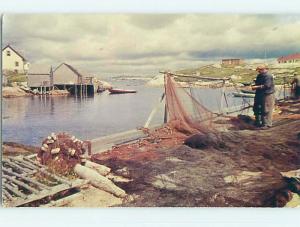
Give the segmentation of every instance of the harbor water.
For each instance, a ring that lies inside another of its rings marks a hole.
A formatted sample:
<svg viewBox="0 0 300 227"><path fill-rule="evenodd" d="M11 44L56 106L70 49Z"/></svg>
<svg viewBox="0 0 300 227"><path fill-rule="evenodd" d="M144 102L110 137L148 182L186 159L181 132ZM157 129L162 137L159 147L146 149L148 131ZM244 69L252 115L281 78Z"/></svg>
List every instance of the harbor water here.
<svg viewBox="0 0 300 227"><path fill-rule="evenodd" d="M2 140L26 144L39 146L44 138L52 132L67 132L81 139L91 139L136 128L141 127L144 125L151 111L157 104L163 92L163 87L155 87L147 86L145 80L115 80L110 82L116 87L120 88L137 90L137 93L133 94L110 95L107 91L97 94L93 97L87 97L83 98L70 96L66 97L46 97L38 96L3 99L2 106ZM193 91L196 98L205 106L209 109L214 111L218 111L220 107L221 89L198 88ZM163 121L164 106L161 104L151 124L161 124ZM231 96L229 92L226 94L229 105L241 105L242 99Z"/></svg>

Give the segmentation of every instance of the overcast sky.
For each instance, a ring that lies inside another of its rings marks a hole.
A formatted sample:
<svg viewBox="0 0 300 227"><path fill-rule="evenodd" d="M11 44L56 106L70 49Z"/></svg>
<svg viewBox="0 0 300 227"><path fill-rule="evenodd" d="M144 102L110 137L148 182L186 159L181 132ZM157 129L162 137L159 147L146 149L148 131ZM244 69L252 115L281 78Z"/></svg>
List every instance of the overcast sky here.
<svg viewBox="0 0 300 227"><path fill-rule="evenodd" d="M296 52L300 52L300 15L241 15L185 14L94 14L33 14L17 15L9 14L4 16L3 35L3 45L10 44L22 53L31 64L39 64L56 66L62 62L68 63L79 69L99 75L118 75L122 74L147 75L156 75L159 70L173 70L194 67L213 62L217 62L226 57L239 57L247 59L263 59L266 51L268 58L276 58L282 55Z"/></svg>

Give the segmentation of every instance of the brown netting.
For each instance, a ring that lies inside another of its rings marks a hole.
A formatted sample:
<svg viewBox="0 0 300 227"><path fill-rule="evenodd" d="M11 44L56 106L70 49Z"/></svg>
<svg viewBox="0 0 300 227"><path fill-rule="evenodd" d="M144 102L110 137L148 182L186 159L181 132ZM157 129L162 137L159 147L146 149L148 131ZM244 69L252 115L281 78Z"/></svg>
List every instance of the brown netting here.
<svg viewBox="0 0 300 227"><path fill-rule="evenodd" d="M197 101L196 99L183 88L181 88L169 74L165 74L165 83L166 105L166 109L168 117L168 124L173 128L188 135L198 133L203 134L210 133L214 133L217 131L213 125L212 120L214 114Z"/></svg>
<svg viewBox="0 0 300 227"><path fill-rule="evenodd" d="M37 154L37 159L41 164L46 165L54 172L62 174L67 175L72 172L73 167L77 164L82 162L83 155L90 150L90 142L86 141L82 141L66 133L61 133L55 134L53 133L43 140L42 145Z"/></svg>

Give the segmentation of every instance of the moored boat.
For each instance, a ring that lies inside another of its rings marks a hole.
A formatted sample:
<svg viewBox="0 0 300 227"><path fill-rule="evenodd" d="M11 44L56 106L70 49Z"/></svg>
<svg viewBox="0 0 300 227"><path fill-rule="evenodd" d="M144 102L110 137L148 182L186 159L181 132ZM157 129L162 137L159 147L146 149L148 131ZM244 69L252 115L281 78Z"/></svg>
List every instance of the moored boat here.
<svg viewBox="0 0 300 227"><path fill-rule="evenodd" d="M109 94L119 94L132 93L136 93L137 91L136 90L132 90L120 89L115 89L111 88L107 90L111 93Z"/></svg>

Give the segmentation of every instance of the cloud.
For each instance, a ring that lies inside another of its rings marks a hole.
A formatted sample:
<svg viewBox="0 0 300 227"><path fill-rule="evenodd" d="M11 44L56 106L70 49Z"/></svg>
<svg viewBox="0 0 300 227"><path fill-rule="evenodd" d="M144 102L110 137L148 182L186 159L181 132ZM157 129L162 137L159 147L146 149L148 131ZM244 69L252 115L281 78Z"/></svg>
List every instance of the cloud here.
<svg viewBox="0 0 300 227"><path fill-rule="evenodd" d="M191 67L197 67L208 62L217 61L224 57L263 58L266 50L268 58L274 58L286 54L300 51L300 29L296 29L300 26L300 16L294 15L270 15L196 14L55 14L6 14L4 18L3 36L4 44L10 43L17 49L33 64L43 63L56 66L62 62L67 62L95 74L155 74L162 69L168 69L173 70Z"/></svg>

